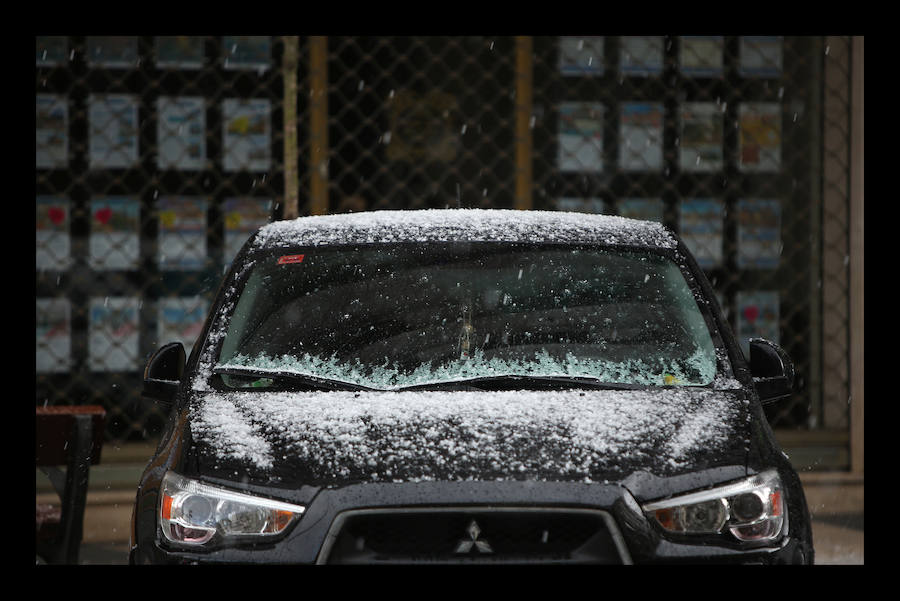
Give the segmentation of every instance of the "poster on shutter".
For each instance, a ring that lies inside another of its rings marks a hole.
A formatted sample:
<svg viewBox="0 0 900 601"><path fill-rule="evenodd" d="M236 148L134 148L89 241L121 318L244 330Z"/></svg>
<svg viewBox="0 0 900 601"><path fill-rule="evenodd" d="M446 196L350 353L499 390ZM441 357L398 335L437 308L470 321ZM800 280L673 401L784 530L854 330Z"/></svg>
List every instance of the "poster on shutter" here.
<svg viewBox="0 0 900 601"><path fill-rule="evenodd" d="M559 105L559 114L557 164L560 171L587 172L603 172L603 148L604 104L589 102L564 102Z"/></svg>
<svg viewBox="0 0 900 601"><path fill-rule="evenodd" d="M602 76L604 72L604 48L605 40L604 36L563 36L559 38L558 57L558 71L565 76L582 76L591 77Z"/></svg>
<svg viewBox="0 0 900 601"><path fill-rule="evenodd" d="M739 107L739 117L740 169L745 172L777 172L781 166L782 111L780 103L742 103Z"/></svg>
<svg viewBox="0 0 900 601"><path fill-rule="evenodd" d="M710 269L720 266L723 261L724 206L721 200L709 198L694 198L682 201L680 208L680 222L679 226L680 236L697 261L701 268Z"/></svg>
<svg viewBox="0 0 900 601"><path fill-rule="evenodd" d="M91 169L116 168L128 168L136 166L139 160L138 147L138 103L136 95L116 94L91 95L89 97L88 119L89 123L89 160Z"/></svg>
<svg viewBox="0 0 900 601"><path fill-rule="evenodd" d="M740 199L737 208L737 246L738 250L737 261L738 267L742 269L774 269L778 267L782 249L781 232L781 207L778 199Z"/></svg>
<svg viewBox="0 0 900 601"><path fill-rule="evenodd" d="M621 36L620 41L620 72L626 76L652 76L661 74L664 66L664 36Z"/></svg>
<svg viewBox="0 0 900 601"><path fill-rule="evenodd" d="M163 298L159 300L157 322L157 341L159 345L174 342L182 342L186 355L190 355L192 349L203 327L209 303L202 297L198 296L191 297Z"/></svg>
<svg viewBox="0 0 900 601"><path fill-rule="evenodd" d="M60 271L65 270L71 265L71 241L69 229L70 220L69 215L69 201L64 198L52 196L36 196L36 270Z"/></svg>
<svg viewBox="0 0 900 601"><path fill-rule="evenodd" d="M161 197L158 202L158 265L161 270L183 271L200 270L205 267L207 259L207 200L199 197Z"/></svg>
<svg viewBox="0 0 900 601"><path fill-rule="evenodd" d="M140 205L138 199L131 197L103 197L90 200L91 226L88 262L91 268L97 270L129 270L138 268L140 261Z"/></svg>
<svg viewBox="0 0 900 601"><path fill-rule="evenodd" d="M740 41L739 57L740 55L739 71L742 76L747 77L776 78L781 76L783 65L783 36L741 36Z"/></svg>
<svg viewBox="0 0 900 601"><path fill-rule="evenodd" d="M167 69L198 69L203 66L205 51L203 37L193 36L157 36L155 40L156 58L156 67Z"/></svg>
<svg viewBox="0 0 900 601"><path fill-rule="evenodd" d="M682 74L689 77L721 77L723 73L723 60L724 40L723 36L680 36L679 68Z"/></svg>
<svg viewBox="0 0 900 601"><path fill-rule="evenodd" d="M68 59L68 40L67 36L36 36L36 66L41 67L60 66L65 64Z"/></svg>
<svg viewBox="0 0 900 601"><path fill-rule="evenodd" d="M619 148L619 167L626 171L661 171L663 164L663 103L639 102L627 102L622 104L621 113Z"/></svg>
<svg viewBox="0 0 900 601"><path fill-rule="evenodd" d="M134 68L139 65L137 42L137 36L87 36L87 55L88 65L93 68L114 68L125 69Z"/></svg>
<svg viewBox="0 0 900 601"><path fill-rule="evenodd" d="M271 67L271 41L269 36L222 36L222 51L224 58L224 66L226 70L255 70L259 72L263 72Z"/></svg>
<svg viewBox="0 0 900 601"><path fill-rule="evenodd" d="M680 113L679 162L681 171L694 172L709 172L723 169L724 123L723 105L712 102L689 102L682 105Z"/></svg>
<svg viewBox="0 0 900 601"><path fill-rule="evenodd" d="M69 135L68 106L66 97L49 94L36 94L36 168L42 169L65 168L68 164L68 143Z"/></svg>
<svg viewBox="0 0 900 601"><path fill-rule="evenodd" d="M756 337L764 338L779 345L779 293L775 291L739 291L736 296L737 310L737 336L745 357L749 358L749 339Z"/></svg>
<svg viewBox="0 0 900 601"><path fill-rule="evenodd" d="M223 103L223 145L224 151L223 166L226 171L268 171L271 165L271 105L269 99L226 99Z"/></svg>
<svg viewBox="0 0 900 601"><path fill-rule="evenodd" d="M71 367L71 338L70 303L68 299L62 298L37 298L36 303L36 373L61 373L69 371Z"/></svg>
<svg viewBox="0 0 900 601"><path fill-rule="evenodd" d="M90 299L88 344L89 358L88 364L91 371L102 372L125 372L139 369L138 361L139 317L140 298L135 297L95 297Z"/></svg>
<svg viewBox="0 0 900 601"><path fill-rule="evenodd" d="M245 242L257 229L270 221L273 202L272 199L266 199L246 197L225 198L223 209L225 226L224 237L223 261L225 265L229 265Z"/></svg>
<svg viewBox="0 0 900 601"><path fill-rule="evenodd" d="M157 161L160 169L201 170L206 167L206 124L205 103L203 97L160 97L157 101L157 140L158 146Z"/></svg>

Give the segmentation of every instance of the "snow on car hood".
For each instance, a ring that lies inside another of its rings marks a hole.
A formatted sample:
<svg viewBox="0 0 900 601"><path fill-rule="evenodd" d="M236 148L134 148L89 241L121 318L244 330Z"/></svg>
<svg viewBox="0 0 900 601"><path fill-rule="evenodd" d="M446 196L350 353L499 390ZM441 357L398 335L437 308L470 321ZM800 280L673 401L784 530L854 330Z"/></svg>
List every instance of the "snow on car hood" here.
<svg viewBox="0 0 900 601"><path fill-rule="evenodd" d="M204 393L191 408L191 429L201 469L258 479L319 486L335 486L357 482L517 480L601 482L620 479L639 469L662 476L728 463L743 463L747 445L748 403L735 393L700 389L652 391L538 391L464 392L451 391L270 393L262 392Z"/></svg>
<svg viewBox="0 0 900 601"><path fill-rule="evenodd" d="M648 246L674 249L677 243L673 235L659 223L635 220L617 216L551 211L530 211L491 209L424 209L420 210L391 210L346 214L310 216L275 222L262 227L250 244L252 248L292 247L290 246L386 242L492 241L509 242L558 242Z"/></svg>

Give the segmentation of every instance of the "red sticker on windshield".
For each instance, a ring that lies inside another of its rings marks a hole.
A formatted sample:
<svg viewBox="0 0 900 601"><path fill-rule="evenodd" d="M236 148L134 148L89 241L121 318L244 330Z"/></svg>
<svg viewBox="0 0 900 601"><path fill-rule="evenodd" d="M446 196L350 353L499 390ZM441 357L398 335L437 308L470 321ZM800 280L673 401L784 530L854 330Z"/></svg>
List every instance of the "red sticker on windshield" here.
<svg viewBox="0 0 900 601"><path fill-rule="evenodd" d="M280 265L284 264L288 264L301 263L304 258L304 254L298 254L296 255L288 255L282 256L278 259L277 263Z"/></svg>

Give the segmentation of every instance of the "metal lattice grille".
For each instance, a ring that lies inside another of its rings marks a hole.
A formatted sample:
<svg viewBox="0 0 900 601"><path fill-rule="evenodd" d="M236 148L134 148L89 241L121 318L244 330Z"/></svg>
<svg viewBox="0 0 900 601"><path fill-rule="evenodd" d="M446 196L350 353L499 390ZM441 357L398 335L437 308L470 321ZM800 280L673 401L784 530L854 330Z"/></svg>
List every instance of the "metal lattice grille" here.
<svg viewBox="0 0 900 601"><path fill-rule="evenodd" d="M297 115L299 214L393 208L476 207L590 211L657 219L681 234L704 267L739 338L761 335L781 343L796 361L799 390L792 402L769 412L773 427L783 429L846 429L848 377L849 38L754 36L467 37L328 37L324 62L317 67L309 38L299 38ZM111 409L110 438L151 436L162 419L157 408L135 398L141 364L173 323L188 343L193 316L202 314L244 225L265 218L268 209L253 201L271 202L278 217L284 193L282 40L278 38L60 38L37 39L37 226L38 402L98 402ZM326 89L316 89L315 69L327 71ZM327 124L321 137L311 128L319 116ZM323 197L316 199L316 181L324 180Z"/></svg>
<svg viewBox="0 0 900 601"><path fill-rule="evenodd" d="M415 38L329 39L329 98L331 205L334 210L365 208L416 208L470 206L505 208L514 206L511 182L514 156L513 135L513 39L427 37Z"/></svg>
<svg viewBox="0 0 900 601"><path fill-rule="evenodd" d="M37 240L36 273L37 319L37 403L98 403L108 408L108 437L116 441L153 436L164 419L163 408L138 396L143 365L160 340L182 340L189 351L223 270L250 228L265 223L282 192L281 101L280 44L278 38L160 38L123 36L38 38L36 46Z"/></svg>

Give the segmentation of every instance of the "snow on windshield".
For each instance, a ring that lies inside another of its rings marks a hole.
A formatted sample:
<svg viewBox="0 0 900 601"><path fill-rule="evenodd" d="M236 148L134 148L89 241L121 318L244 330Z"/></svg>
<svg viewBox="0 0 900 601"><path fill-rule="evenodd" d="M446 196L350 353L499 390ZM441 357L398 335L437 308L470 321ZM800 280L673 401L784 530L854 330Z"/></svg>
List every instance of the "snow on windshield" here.
<svg viewBox="0 0 900 601"><path fill-rule="evenodd" d="M726 393L695 389L658 391L583 391L445 392L209 393L192 410L192 430L196 439L207 444L223 460L237 460L264 472L286 458L301 461L320 479L355 479L386 482L390 481L557 479L592 481L592 477L636 462L658 475L669 475L689 465L699 453L717 454L734 437L746 404Z"/></svg>
<svg viewBox="0 0 900 601"><path fill-rule="evenodd" d="M661 224L616 216L549 211L529 211L490 209L425 209L401 211L391 210L349 214L312 216L272 223L262 228L252 243L254 248L285 247L289 246L381 242L475 241L590 243L674 248L677 244L674 238Z"/></svg>
<svg viewBox="0 0 900 601"><path fill-rule="evenodd" d="M473 356L455 360L436 366L429 361L408 372L389 365L364 366L359 363L349 364L333 357L325 359L307 354L298 357L286 354L277 359L264 354L253 357L238 354L229 361L216 367L225 369L248 368L262 372L302 374L385 390L435 383L442 383L482 377L507 376L568 377L590 377L602 382L657 386L677 384L695 384L704 385L712 382L716 375L715 358L699 349L685 359L662 361L635 359L614 361L575 356L569 352L563 360L554 359L545 349L526 359L485 358L479 349ZM257 380L248 386L259 387L272 384Z"/></svg>

